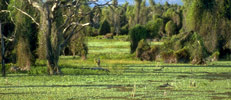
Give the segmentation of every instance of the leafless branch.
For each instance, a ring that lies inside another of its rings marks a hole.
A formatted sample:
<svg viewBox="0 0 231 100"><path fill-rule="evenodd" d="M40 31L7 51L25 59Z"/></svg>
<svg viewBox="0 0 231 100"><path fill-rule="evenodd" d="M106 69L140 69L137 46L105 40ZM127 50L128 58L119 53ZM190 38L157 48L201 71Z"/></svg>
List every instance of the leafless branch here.
<svg viewBox="0 0 231 100"><path fill-rule="evenodd" d="M10 11L8 10L0 10L0 13L10 13Z"/></svg>
<svg viewBox="0 0 231 100"><path fill-rule="evenodd" d="M64 35L70 27L74 25L78 25L84 27L90 25L90 23L86 23L82 24L74 22L70 24L63 30Z"/></svg>
<svg viewBox="0 0 231 100"><path fill-rule="evenodd" d="M51 9L51 10L53 13L55 9L58 8L59 4L60 6L61 1L57 0L55 0L55 2Z"/></svg>
<svg viewBox="0 0 231 100"><path fill-rule="evenodd" d="M32 0L33 1L29 0L28 0L29 4L30 4L34 7L38 9L39 11L43 11L43 7L42 4L43 4L42 0L40 0L37 2L36 2Z"/></svg>
<svg viewBox="0 0 231 100"><path fill-rule="evenodd" d="M3 38L8 41L13 42L15 39L15 37L13 36L9 38L2 34L0 35L3 35Z"/></svg>
<svg viewBox="0 0 231 100"><path fill-rule="evenodd" d="M111 0L109 1L105 2L107 3L102 4L96 3L96 1L89 2L88 4L94 4L96 6L100 7L100 6L113 5L109 3L113 1Z"/></svg>
<svg viewBox="0 0 231 100"><path fill-rule="evenodd" d="M61 25L58 29L65 27L71 18L72 15L73 17L74 13L71 13L67 18L63 25Z"/></svg>
<svg viewBox="0 0 231 100"><path fill-rule="evenodd" d="M62 48L69 42L72 36L76 33L80 32L84 27L85 26L83 26L76 31L76 29L78 25L76 24L69 35L68 36L60 46Z"/></svg>
<svg viewBox="0 0 231 100"><path fill-rule="evenodd" d="M82 24L74 22L70 23L73 25L75 25L84 26L82 27L90 25L90 23L86 23Z"/></svg>
<svg viewBox="0 0 231 100"><path fill-rule="evenodd" d="M29 17L30 19L31 17L31 19L35 24L39 26L39 23L30 15L24 11L23 11L15 6L11 6L23 14ZM9 4L7 3L6 3L7 5Z"/></svg>

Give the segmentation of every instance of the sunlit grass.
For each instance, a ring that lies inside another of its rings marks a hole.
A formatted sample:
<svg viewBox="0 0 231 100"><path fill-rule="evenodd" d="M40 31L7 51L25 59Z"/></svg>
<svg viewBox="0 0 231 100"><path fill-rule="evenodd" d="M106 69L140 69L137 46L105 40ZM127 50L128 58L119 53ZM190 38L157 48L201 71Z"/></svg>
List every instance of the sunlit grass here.
<svg viewBox="0 0 231 100"><path fill-rule="evenodd" d="M90 52L86 60L83 60L79 57L74 58L71 56L61 56L59 63L64 75L50 76L46 74L46 61L42 60L37 60L36 65L32 67L32 71L27 73L13 73L7 72L8 74L6 78L0 78L0 100L74 100L116 100L120 99L129 100L179 100L200 100L223 99L227 100L231 99L231 61L221 61L209 63L206 65L178 64L168 64L161 62L140 61L139 59L135 58L135 55L129 53L129 46L128 41L121 41L127 38L127 36L117 37L113 40L99 39L104 37L92 37L88 40ZM87 69L90 68L98 67L94 60L99 58L102 61L100 67L110 70L109 72ZM167 87L160 87L167 83L171 85ZM151 45L161 45L161 43L154 43ZM106 42L113 41L110 45ZM8 68L13 65L7 64ZM121 49L128 49L126 50L118 51Z"/></svg>

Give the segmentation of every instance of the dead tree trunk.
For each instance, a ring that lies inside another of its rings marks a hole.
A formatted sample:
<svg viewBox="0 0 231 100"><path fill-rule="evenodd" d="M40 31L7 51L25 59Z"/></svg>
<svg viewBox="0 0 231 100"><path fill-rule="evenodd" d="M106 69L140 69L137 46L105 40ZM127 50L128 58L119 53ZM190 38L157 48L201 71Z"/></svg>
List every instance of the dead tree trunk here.
<svg viewBox="0 0 231 100"><path fill-rule="evenodd" d="M5 49L4 42L3 34L1 30L1 20L0 22L0 31L1 37L1 41L2 53L1 51L2 59L2 76L5 77L6 76L5 65L5 56L4 58L5 52L4 53Z"/></svg>

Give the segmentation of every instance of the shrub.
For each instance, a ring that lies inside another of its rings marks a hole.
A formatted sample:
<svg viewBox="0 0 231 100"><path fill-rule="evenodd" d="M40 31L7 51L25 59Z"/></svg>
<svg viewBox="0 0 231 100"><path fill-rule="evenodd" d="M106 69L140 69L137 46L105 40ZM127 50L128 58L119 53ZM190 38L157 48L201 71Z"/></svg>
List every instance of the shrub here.
<svg viewBox="0 0 231 100"><path fill-rule="evenodd" d="M164 26L164 20L160 18L155 18L157 19L153 21L149 21L146 26L146 28L148 32L150 37L153 38L159 38L161 36L161 32L163 32Z"/></svg>
<svg viewBox="0 0 231 100"><path fill-rule="evenodd" d="M32 67L30 71L26 72L30 75L46 75L47 73L47 68L44 66L40 66L38 67Z"/></svg>
<svg viewBox="0 0 231 100"><path fill-rule="evenodd" d="M111 32L110 25L106 19L105 19L101 25L100 24L99 34L102 35L106 35L106 34Z"/></svg>
<svg viewBox="0 0 231 100"><path fill-rule="evenodd" d="M113 33L109 33L105 35L104 38L107 39L113 39L114 36Z"/></svg>
<svg viewBox="0 0 231 100"><path fill-rule="evenodd" d="M129 29L128 24L124 26L121 28L121 33L119 34L123 35L127 35L129 31Z"/></svg>
<svg viewBox="0 0 231 100"><path fill-rule="evenodd" d="M205 62L205 58L209 55L204 45L201 37L195 32L185 32L187 33L183 33L166 38L163 45L158 46L154 46L152 49L145 40L142 40L140 41L136 50L136 57L140 58L142 60L146 60L150 61L163 59L162 60L166 63L179 63L177 62L186 63L191 61L194 64L204 64ZM215 55L218 56L217 52Z"/></svg>
<svg viewBox="0 0 231 100"><path fill-rule="evenodd" d="M86 29L86 35L89 36L98 36L98 34L99 34L97 29L93 27L89 26L87 26Z"/></svg>
<svg viewBox="0 0 231 100"><path fill-rule="evenodd" d="M164 43L161 54L162 58L166 61L164 62L171 62L169 63L176 62L186 62L190 61L194 64L201 64L205 63L205 58L208 57L208 54L205 47L201 37L195 32L187 32L185 33L181 33L168 38L164 41Z"/></svg>
<svg viewBox="0 0 231 100"><path fill-rule="evenodd" d="M150 49L150 50L143 53L140 58L144 60L150 61L159 60L160 60L159 57L159 55L161 48L160 46L155 46Z"/></svg>
<svg viewBox="0 0 231 100"><path fill-rule="evenodd" d="M150 50L150 46L147 42L147 41L143 39L141 40L140 40L136 49L136 57L141 58L141 55L145 52L149 50Z"/></svg>
<svg viewBox="0 0 231 100"><path fill-rule="evenodd" d="M181 28L182 24L181 14L177 12L176 11L175 9L171 8L169 9L165 12L163 16L167 18L172 20L176 25L178 30Z"/></svg>
<svg viewBox="0 0 231 100"><path fill-rule="evenodd" d="M129 32L130 39L131 43L130 47L131 51L131 53L134 53L138 45L138 42L143 39L145 40L147 37L147 33L148 35L147 31L144 27L140 25L136 25L136 26L132 28Z"/></svg>
<svg viewBox="0 0 231 100"><path fill-rule="evenodd" d="M77 55L81 56L84 61L87 57L88 51L88 47L86 43L85 42L85 36L83 34L79 34L79 37L77 38L73 37L71 40L70 45L70 49L73 55L73 56Z"/></svg>
<svg viewBox="0 0 231 100"><path fill-rule="evenodd" d="M220 54L220 53L221 52L217 51L215 52L209 57L209 61L210 61L214 62L212 61L218 61Z"/></svg>
<svg viewBox="0 0 231 100"><path fill-rule="evenodd" d="M150 46L147 42L146 40L142 39L139 43L137 48L136 51L136 58L137 56L140 60L144 60L151 61L156 60L157 56L158 56L161 49L160 50L160 46L154 46L152 49Z"/></svg>
<svg viewBox="0 0 231 100"><path fill-rule="evenodd" d="M165 30L168 36L171 36L177 33L177 31L176 33L177 28L176 24L172 21L170 21L166 24L165 29Z"/></svg>
<svg viewBox="0 0 231 100"><path fill-rule="evenodd" d="M177 60L177 62L186 63L190 61L190 55L189 51L187 47L185 47L181 49L176 51L177 52L174 52L176 56Z"/></svg>
<svg viewBox="0 0 231 100"><path fill-rule="evenodd" d="M161 51L161 56L165 63L177 63L177 58L173 50L169 49L170 50L166 50L162 52Z"/></svg>

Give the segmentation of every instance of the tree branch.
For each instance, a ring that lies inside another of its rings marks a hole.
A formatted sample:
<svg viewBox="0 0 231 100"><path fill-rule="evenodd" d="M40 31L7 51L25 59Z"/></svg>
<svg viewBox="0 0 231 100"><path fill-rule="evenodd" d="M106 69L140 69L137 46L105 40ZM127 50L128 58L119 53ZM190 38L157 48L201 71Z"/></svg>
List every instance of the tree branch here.
<svg viewBox="0 0 231 100"><path fill-rule="evenodd" d="M8 10L0 10L0 13L10 13L10 11Z"/></svg>
<svg viewBox="0 0 231 100"><path fill-rule="evenodd" d="M15 6L11 6L23 14L29 17L35 24L39 26L39 23L30 15L24 11L23 11ZM7 4L8 6L8 3Z"/></svg>
<svg viewBox="0 0 231 100"><path fill-rule="evenodd" d="M51 10L53 13L55 9L59 7L57 6L59 6L61 2L57 0L55 0L55 2L51 9Z"/></svg>
<svg viewBox="0 0 231 100"><path fill-rule="evenodd" d="M84 27L90 25L90 23L86 23L82 24L74 22L72 23L66 27L63 31L63 34L65 34L69 28L73 25L78 25Z"/></svg>
<svg viewBox="0 0 231 100"><path fill-rule="evenodd" d="M67 18L63 25L62 25L57 29L60 29L66 26L67 24L71 18L72 15L73 17L74 13L71 13Z"/></svg>
<svg viewBox="0 0 231 100"><path fill-rule="evenodd" d="M30 4L34 7L38 9L40 12L43 11L43 7L42 4L43 4L42 0L39 0L39 2L35 2L35 1L28 0L29 4Z"/></svg>
<svg viewBox="0 0 231 100"><path fill-rule="evenodd" d="M100 6L113 5L108 3L112 2L112 0L109 1L103 4L99 4L95 2L97 1L92 1L87 4L93 4L99 7Z"/></svg>
<svg viewBox="0 0 231 100"><path fill-rule="evenodd" d="M8 41L13 42L15 39L15 37L13 36L9 38L7 38L4 34L0 34L1 35L3 35L3 39L7 40ZM1 38L0 37L0 39L1 39Z"/></svg>
<svg viewBox="0 0 231 100"><path fill-rule="evenodd" d="M76 31L76 29L78 25L76 24L72 30L72 31L64 41L65 42L61 43L60 47L63 48L70 40L72 36L76 33L80 32L84 27L83 25L79 30Z"/></svg>

